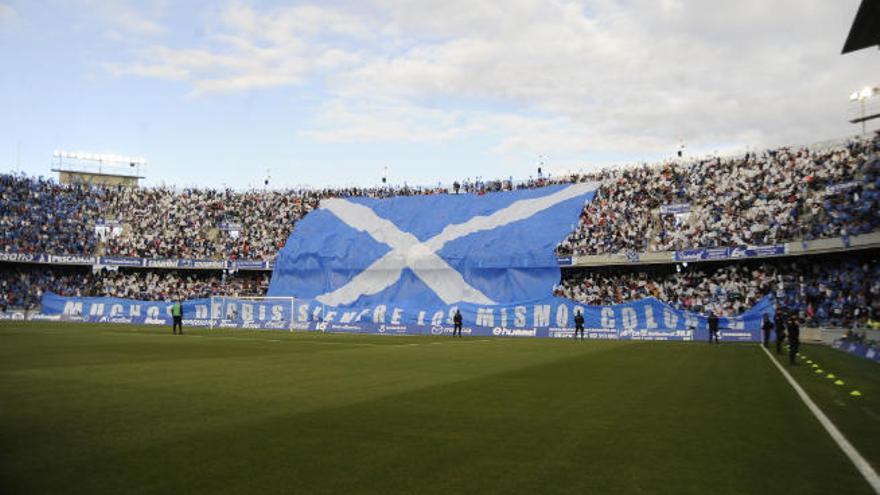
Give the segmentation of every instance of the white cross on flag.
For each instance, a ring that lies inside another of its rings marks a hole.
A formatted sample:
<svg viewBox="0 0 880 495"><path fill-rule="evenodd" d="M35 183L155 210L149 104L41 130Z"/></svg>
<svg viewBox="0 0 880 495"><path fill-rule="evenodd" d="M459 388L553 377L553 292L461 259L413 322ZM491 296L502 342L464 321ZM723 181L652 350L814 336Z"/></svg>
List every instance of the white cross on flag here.
<svg viewBox="0 0 880 495"><path fill-rule="evenodd" d="M420 306L465 303L488 305L547 297L560 277L554 249L571 231L585 202L591 198L597 183L579 183L569 185L476 195L445 195L400 197L388 199L342 198L322 200L320 208L298 223L276 262L269 295L313 299L326 306L345 307L387 303L398 305L416 304Z"/></svg>

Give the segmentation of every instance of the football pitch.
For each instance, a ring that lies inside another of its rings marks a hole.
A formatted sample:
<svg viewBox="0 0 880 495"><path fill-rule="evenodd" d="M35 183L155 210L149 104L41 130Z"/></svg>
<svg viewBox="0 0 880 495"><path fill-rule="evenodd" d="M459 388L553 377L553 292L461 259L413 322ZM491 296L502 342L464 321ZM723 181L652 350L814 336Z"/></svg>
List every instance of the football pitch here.
<svg viewBox="0 0 880 495"><path fill-rule="evenodd" d="M0 493L13 493L736 493L766 494L873 493L872 489L757 344L663 343L443 337L384 337L260 331L187 330L187 336L172 336L169 328L48 323L0 323ZM790 370L794 378L874 468L880 468L880 369L878 365L823 346L804 345L802 364Z"/></svg>

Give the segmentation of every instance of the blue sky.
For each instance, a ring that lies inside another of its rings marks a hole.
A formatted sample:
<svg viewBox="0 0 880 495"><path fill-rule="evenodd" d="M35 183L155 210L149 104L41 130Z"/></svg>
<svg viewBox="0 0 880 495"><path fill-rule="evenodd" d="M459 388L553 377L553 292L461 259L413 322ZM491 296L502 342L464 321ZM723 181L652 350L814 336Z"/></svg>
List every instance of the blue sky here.
<svg viewBox="0 0 880 495"><path fill-rule="evenodd" d="M859 130L844 120L851 90L880 82L880 61L875 49L843 56L839 53L859 0L756 1L714 2L679 0L569 2L552 0L293 2L115 2L95 0L23 1L0 0L0 170L20 168L31 175L48 175L53 149L146 156L148 184L226 186L238 188L261 185L269 170L272 186L376 185L387 165L391 183L434 184L472 176L528 178L542 155L546 171L559 172L669 157L682 139L691 153L810 142L848 135Z"/></svg>

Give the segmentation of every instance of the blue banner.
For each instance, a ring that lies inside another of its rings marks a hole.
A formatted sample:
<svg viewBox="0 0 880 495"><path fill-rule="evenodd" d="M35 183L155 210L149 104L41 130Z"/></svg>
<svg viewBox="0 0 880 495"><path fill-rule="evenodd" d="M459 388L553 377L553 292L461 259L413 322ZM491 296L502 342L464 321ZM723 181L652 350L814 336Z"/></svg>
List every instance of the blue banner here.
<svg viewBox="0 0 880 495"><path fill-rule="evenodd" d="M42 255L29 253L5 252L0 252L0 262L30 263L42 263L41 256Z"/></svg>
<svg viewBox="0 0 880 495"><path fill-rule="evenodd" d="M272 270L275 264L271 261L253 260L237 260L233 261L212 259L172 259L144 258L116 256L57 255L41 253L0 252L0 262L95 266L152 268L173 269L202 269L219 270L233 268L239 270Z"/></svg>
<svg viewBox="0 0 880 495"><path fill-rule="evenodd" d="M233 267L237 270L266 270L271 268L268 263L264 261L250 260L237 260L233 262Z"/></svg>
<svg viewBox="0 0 880 495"><path fill-rule="evenodd" d="M786 249L785 244L774 244L776 245L756 246L745 246L714 248L703 248L683 250L674 252L673 256L673 260L677 262L702 261L757 257L778 256L786 254Z"/></svg>
<svg viewBox="0 0 880 495"><path fill-rule="evenodd" d="M554 248L571 232L571 225L594 194L596 183L576 184L480 195L449 195L398 197L389 199L341 198L323 200L320 207L301 220L277 257L268 294L272 296L291 296L338 308L395 305L410 309L449 306L460 302L488 306L538 300L550 294L560 278L560 267Z"/></svg>
<svg viewBox="0 0 880 495"><path fill-rule="evenodd" d="M561 266L569 266L573 265L573 257L571 256L561 256L557 258L557 263Z"/></svg>
<svg viewBox="0 0 880 495"><path fill-rule="evenodd" d="M103 256L99 258L98 265L131 267L140 267L144 266L145 260L140 258L123 257L113 256Z"/></svg>
<svg viewBox="0 0 880 495"><path fill-rule="evenodd" d="M838 339L833 342L833 347L851 354L880 363L880 347L876 347L865 343L853 342L849 342L842 339Z"/></svg>
<svg viewBox="0 0 880 495"><path fill-rule="evenodd" d="M671 214L669 215L688 213L690 212L691 207L690 203L680 203L678 204L666 204L660 206L660 213L663 214Z"/></svg>
<svg viewBox="0 0 880 495"><path fill-rule="evenodd" d="M49 255L45 257L45 263L56 264L79 265L95 265L97 258L93 256L69 255Z"/></svg>
<svg viewBox="0 0 880 495"><path fill-rule="evenodd" d="M555 255L555 246L570 233L572 223L597 188L595 182L482 195L451 195L402 197L386 199L342 198L323 200L320 207L300 221L277 258L268 296L296 298L294 320L297 325L330 332L401 334L451 334L455 311L461 311L464 335L532 337L572 337L575 313L582 313L586 332L591 338L684 340L708 338L704 316L677 310L655 299L604 307L589 307L550 295L560 279L560 261ZM762 312L774 313L766 301L751 312L721 321L722 333L728 340L756 340L759 332Z"/></svg>
<svg viewBox="0 0 880 495"><path fill-rule="evenodd" d="M298 324L294 311L294 303L289 300L246 300L215 298L189 300L182 302L184 325L198 327L215 327L277 329L289 330L293 328L308 329L308 325ZM75 321L101 323L117 323L155 325L170 325L172 321L171 314L172 302L131 300L111 297L64 297L51 293L45 293L42 298L42 316L56 316L65 321Z"/></svg>
<svg viewBox="0 0 880 495"><path fill-rule="evenodd" d="M223 260L197 259L180 259L177 266L180 268L205 269L224 269L228 267L229 263Z"/></svg>
<svg viewBox="0 0 880 495"><path fill-rule="evenodd" d="M703 315L676 309L653 298L611 306L585 306L570 300L555 297L528 303L486 306L467 304L416 309L384 304L374 306L342 309L329 307L313 300L288 300L282 299L250 300L223 298L188 300L182 304L184 325L198 327L294 330L313 330L337 333L357 333L387 335L451 335L456 309L463 315L463 335L482 336L572 338L574 331L574 316L578 311L584 316L585 336L592 339L631 340L708 340L707 318ZM48 292L42 299L42 315L70 321L171 325L170 302L140 301L111 298L90 298L62 297ZM766 313L772 320L775 313L772 301L768 296L742 315L718 318L722 341L760 341L762 316Z"/></svg>

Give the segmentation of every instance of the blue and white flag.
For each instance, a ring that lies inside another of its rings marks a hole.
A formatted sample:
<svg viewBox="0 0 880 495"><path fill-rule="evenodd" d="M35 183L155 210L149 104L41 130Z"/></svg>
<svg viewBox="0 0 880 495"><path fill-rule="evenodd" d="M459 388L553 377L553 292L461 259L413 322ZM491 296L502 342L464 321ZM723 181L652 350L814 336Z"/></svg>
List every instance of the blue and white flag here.
<svg viewBox="0 0 880 495"><path fill-rule="evenodd" d="M464 335L485 336L573 338L574 315L582 314L588 339L697 340L708 338L706 317L649 298L612 306L588 306L552 295L561 277L555 247L568 235L585 202L591 200L597 184L576 184L485 195L450 195L403 197L382 200L362 198L324 200L319 208L300 221L276 261L269 292L270 298L256 300L227 298L183 302L184 325L220 328L252 328L394 335L447 335L453 332L453 316L460 310ZM132 301L110 298L68 298L45 293L40 317L79 321L170 325L170 302ZM744 314L719 319L723 341L758 341L763 315L773 318L774 308L771 298L765 298ZM698 250L698 258L729 257L730 248Z"/></svg>
<svg viewBox="0 0 880 495"><path fill-rule="evenodd" d="M323 200L320 208L299 221L278 257L269 290L269 296L292 296L302 299L312 299L329 307L357 307L389 304L434 307L463 303L483 305L506 304L549 297L561 275L554 249L569 233L585 202L592 199L597 183L575 184L482 195L448 195L401 197L386 199L352 198Z"/></svg>

